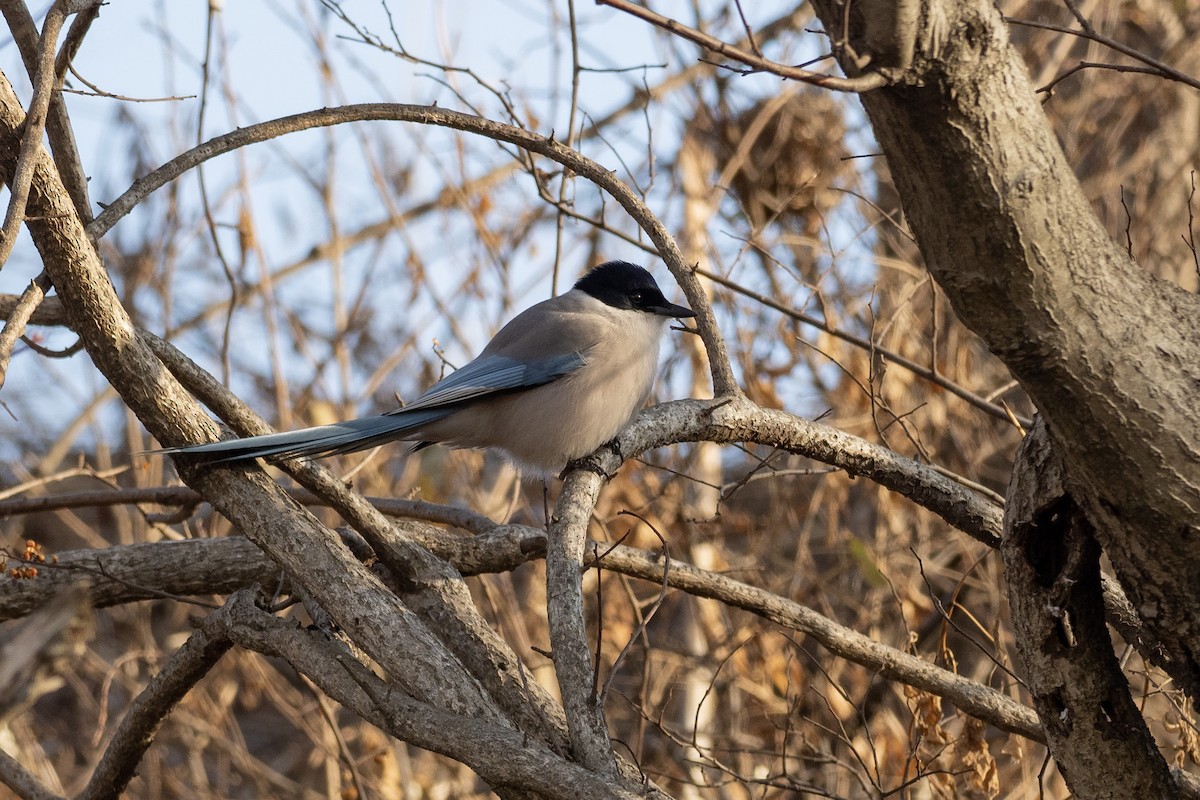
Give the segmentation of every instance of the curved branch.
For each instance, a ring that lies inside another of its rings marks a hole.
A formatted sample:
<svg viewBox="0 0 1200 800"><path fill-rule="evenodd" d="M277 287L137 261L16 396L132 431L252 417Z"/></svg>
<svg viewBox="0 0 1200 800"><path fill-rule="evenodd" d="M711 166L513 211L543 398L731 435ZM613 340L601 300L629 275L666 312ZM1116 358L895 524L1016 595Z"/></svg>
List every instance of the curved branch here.
<svg viewBox="0 0 1200 800"><path fill-rule="evenodd" d="M712 400L681 400L661 404L643 412L619 438L620 451L628 457L659 447L680 442L752 443L773 446L841 468L851 475L865 477L912 500L975 539L993 548L998 546L1002 529L1002 510L998 505L925 465L846 432L781 411L763 408L743 397ZM596 456L601 467L611 473L621 465L616 455L603 450Z"/></svg>
<svg viewBox="0 0 1200 800"><path fill-rule="evenodd" d="M180 155L138 180L87 227L88 236L98 239L149 194L207 160L241 147L303 130L360 121L397 121L442 126L502 141L548 158L587 178L612 196L649 236L697 314L697 325L709 356L715 395L720 396L740 394L730 363L726 346L718 330L711 306L703 289L669 232L638 195L604 166L555 140L514 126L459 112L428 106L374 103L315 110L252 125L214 138Z"/></svg>

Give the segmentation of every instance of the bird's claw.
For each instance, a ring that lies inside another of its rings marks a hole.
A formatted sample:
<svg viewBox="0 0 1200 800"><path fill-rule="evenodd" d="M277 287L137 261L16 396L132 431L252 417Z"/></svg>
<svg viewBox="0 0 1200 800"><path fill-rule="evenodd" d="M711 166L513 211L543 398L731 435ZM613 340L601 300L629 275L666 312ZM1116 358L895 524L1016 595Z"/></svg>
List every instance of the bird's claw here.
<svg viewBox="0 0 1200 800"><path fill-rule="evenodd" d="M560 480L566 477L569 472L576 470L586 470L596 474L606 481L610 480L617 475L615 471L610 473L601 465L599 460L594 454L569 461L559 476ZM619 462L625 461L618 440L614 439L602 445L600 449L608 449L615 455Z"/></svg>

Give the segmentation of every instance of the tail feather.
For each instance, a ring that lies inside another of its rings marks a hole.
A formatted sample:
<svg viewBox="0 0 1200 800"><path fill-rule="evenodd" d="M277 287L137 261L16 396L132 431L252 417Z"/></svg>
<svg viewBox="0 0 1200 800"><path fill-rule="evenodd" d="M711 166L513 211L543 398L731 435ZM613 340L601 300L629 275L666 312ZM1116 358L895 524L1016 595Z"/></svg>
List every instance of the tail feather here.
<svg viewBox="0 0 1200 800"><path fill-rule="evenodd" d="M448 409L429 409L405 413L401 411L386 415L356 419L324 426L211 443L170 448L160 451L165 453L203 456L211 463L223 463L260 458L322 457L359 451L401 438L427 424L448 416L452 411Z"/></svg>

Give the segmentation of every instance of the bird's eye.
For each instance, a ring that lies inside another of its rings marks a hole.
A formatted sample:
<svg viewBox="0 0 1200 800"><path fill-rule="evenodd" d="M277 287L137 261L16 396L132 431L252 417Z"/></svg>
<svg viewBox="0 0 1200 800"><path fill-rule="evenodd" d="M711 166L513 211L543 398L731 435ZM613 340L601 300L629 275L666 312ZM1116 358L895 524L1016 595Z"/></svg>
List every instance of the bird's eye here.
<svg viewBox="0 0 1200 800"><path fill-rule="evenodd" d="M641 291L634 291L629 294L629 299L633 304L637 304L641 303L644 298L644 293Z"/></svg>

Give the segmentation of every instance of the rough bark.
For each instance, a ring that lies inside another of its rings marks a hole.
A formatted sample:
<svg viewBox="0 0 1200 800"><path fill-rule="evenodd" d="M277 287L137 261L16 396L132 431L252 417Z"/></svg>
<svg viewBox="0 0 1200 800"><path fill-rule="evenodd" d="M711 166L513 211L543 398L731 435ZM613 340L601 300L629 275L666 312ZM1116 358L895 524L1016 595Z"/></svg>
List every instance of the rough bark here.
<svg viewBox="0 0 1200 800"><path fill-rule="evenodd" d="M1100 550L1088 521L1064 486L1061 460L1056 457L1043 423L1038 422L1022 444L1009 489L1002 549L1020 668L1059 768L1077 796L1093 798L1182 797L1142 717L1114 653L1104 616L1099 563Z"/></svg>
<svg viewBox="0 0 1200 800"><path fill-rule="evenodd" d="M1200 694L1200 553L1195 546L1200 527L1200 420L1194 398L1200 382L1200 343L1193 332L1200 308L1198 298L1147 274L1110 239L1087 204L1039 106L1022 62L1008 42L1006 25L990 1L952 2L930 2L923 24L938 31L917 37L925 44L905 82L861 97L891 169L907 216L930 271L949 296L959 317L986 341L1019 380L1047 421L1050 436L1064 461L1066 486L1089 522L1144 621L1164 647L1164 667L1194 698ZM828 30L843 31L843 5L826 0L815 5ZM850 44L864 28L864 21L851 5Z"/></svg>

